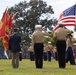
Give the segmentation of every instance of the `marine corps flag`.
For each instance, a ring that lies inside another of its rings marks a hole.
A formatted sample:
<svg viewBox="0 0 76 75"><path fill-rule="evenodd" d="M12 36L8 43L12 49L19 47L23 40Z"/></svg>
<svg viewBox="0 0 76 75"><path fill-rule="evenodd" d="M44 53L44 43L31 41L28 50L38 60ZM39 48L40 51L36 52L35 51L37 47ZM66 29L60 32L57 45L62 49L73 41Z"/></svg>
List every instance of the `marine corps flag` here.
<svg viewBox="0 0 76 75"><path fill-rule="evenodd" d="M8 12L7 14L7 9L6 9L0 22L0 38L4 37L5 35L5 27L7 20L7 16Z"/></svg>
<svg viewBox="0 0 76 75"><path fill-rule="evenodd" d="M5 36L3 38L3 44L6 51L8 48L8 43L10 30L12 29L12 22L13 18L11 14L10 16L6 16L8 17L8 19L5 26Z"/></svg>
<svg viewBox="0 0 76 75"><path fill-rule="evenodd" d="M8 24L10 31L12 28L12 23L14 16L10 15L9 19L8 20Z"/></svg>
<svg viewBox="0 0 76 75"><path fill-rule="evenodd" d="M3 14L2 18L0 22L0 38L2 38L3 46L4 46L4 50L8 49L6 48L8 47L4 44L4 40L3 42L5 35L6 37L6 27L8 19L8 11L7 8ZM7 51L4 51L7 58L8 58L8 56L6 52Z"/></svg>
<svg viewBox="0 0 76 75"><path fill-rule="evenodd" d="M9 36L9 30L10 32L9 27L9 20L8 11L7 9L7 13L5 26L5 37L4 35L2 42L3 40L3 45L5 50L9 49L8 48L8 44Z"/></svg>
<svg viewBox="0 0 76 75"><path fill-rule="evenodd" d="M1 20L0 22L0 38L4 37L5 35L5 26Z"/></svg>

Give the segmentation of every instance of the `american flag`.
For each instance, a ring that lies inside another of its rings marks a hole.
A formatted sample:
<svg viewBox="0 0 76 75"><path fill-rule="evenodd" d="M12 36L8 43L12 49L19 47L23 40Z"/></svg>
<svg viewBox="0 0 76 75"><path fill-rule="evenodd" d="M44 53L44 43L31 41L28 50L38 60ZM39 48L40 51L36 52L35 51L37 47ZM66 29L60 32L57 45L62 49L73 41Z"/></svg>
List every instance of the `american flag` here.
<svg viewBox="0 0 76 75"><path fill-rule="evenodd" d="M63 11L60 15L59 20L58 18L58 23L60 22L63 22L61 23L65 26L74 26L76 23L76 4L67 9ZM54 28L55 31L59 26L58 24L57 24Z"/></svg>

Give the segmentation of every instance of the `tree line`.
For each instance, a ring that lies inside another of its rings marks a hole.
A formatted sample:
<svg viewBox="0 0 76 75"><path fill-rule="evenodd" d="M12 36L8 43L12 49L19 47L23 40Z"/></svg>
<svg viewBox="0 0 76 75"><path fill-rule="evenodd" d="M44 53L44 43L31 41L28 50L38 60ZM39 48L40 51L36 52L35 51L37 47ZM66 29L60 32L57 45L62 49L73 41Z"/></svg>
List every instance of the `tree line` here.
<svg viewBox="0 0 76 75"><path fill-rule="evenodd" d="M47 3L45 1L41 0L36 0L27 2L25 1L21 2L10 8L9 9L10 13L9 11L9 15L11 12L13 16L14 15L15 16L13 22L13 28L15 28L15 27L19 29L18 32L22 37L22 45L25 44L25 45L29 45L29 44L31 41L30 37L32 33L33 33L35 29L35 25L37 24L41 24L44 29L45 27L46 31L47 29L51 31L53 30L53 28L57 22L57 19L53 17L51 17L54 13L54 11L51 5L47 5ZM50 39L46 39L46 41L44 38L44 41L47 42L48 40L53 42L54 44L54 40L49 38Z"/></svg>

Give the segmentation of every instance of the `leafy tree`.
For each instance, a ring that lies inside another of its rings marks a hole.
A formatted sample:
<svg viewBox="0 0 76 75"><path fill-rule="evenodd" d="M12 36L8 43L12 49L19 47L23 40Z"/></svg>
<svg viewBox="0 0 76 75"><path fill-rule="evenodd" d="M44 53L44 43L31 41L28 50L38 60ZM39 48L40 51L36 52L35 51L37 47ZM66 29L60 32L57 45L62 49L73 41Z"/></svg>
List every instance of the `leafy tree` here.
<svg viewBox="0 0 76 75"><path fill-rule="evenodd" d="M53 29L52 25L53 27L57 22L57 20L52 18L51 17L52 13L53 15L54 13L52 6L49 5L49 6L46 4L47 3L41 0L35 0L33 1L29 1L28 3L25 1L21 2L13 7L12 7L8 10L10 10L10 14L11 12L14 16L15 14L15 17L13 23L13 27L17 27L19 30L19 32L22 36L23 42L25 39L26 44L29 44L31 40L29 39L31 38L29 38L31 34L32 34L35 29L36 28L34 28L36 24L40 24L45 28L49 28L49 30L52 30Z"/></svg>
<svg viewBox="0 0 76 75"><path fill-rule="evenodd" d="M53 33L52 31L49 37L47 36L43 37L45 38L43 39L45 44L46 44L50 41L53 46L55 46L55 41L53 37Z"/></svg>

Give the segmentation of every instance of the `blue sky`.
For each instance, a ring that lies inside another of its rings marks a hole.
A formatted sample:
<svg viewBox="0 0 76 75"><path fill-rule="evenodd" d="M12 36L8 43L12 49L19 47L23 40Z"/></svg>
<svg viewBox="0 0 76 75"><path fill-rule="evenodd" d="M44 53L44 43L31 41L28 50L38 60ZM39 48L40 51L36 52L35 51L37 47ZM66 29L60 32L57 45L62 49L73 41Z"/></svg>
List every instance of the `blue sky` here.
<svg viewBox="0 0 76 75"><path fill-rule="evenodd" d="M61 12L62 12L69 7L75 4L76 2L76 0L42 0L46 2L47 2L48 5L51 5L54 11L54 15L51 16L54 17L58 19ZM28 0L0 0L0 20L2 16L4 11L5 11L5 10L8 5L8 8L10 8L10 7L15 5L16 4L17 4L22 1L30 1ZM69 29L74 30L74 28L72 27L68 27ZM76 35L76 34L75 33L75 35Z"/></svg>

